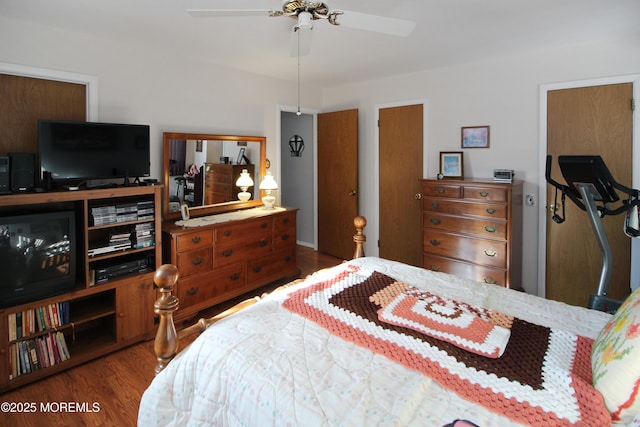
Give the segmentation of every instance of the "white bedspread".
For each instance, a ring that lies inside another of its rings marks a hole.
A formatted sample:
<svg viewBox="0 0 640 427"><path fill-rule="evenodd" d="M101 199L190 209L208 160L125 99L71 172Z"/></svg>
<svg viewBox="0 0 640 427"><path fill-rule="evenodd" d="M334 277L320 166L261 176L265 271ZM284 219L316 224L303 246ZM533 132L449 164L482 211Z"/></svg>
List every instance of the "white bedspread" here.
<svg viewBox="0 0 640 427"><path fill-rule="evenodd" d="M326 329L280 306L289 290L269 297L257 304L218 323L206 331L166 367L154 380L144 394L140 404L138 426L398 426L442 426L458 418L467 419L485 427L514 425L511 421L463 399L420 374L367 349L332 335ZM376 258L368 257L349 262L364 268L378 271L417 287L464 302L497 310L543 326L562 329L594 339L611 315L547 300L526 294ZM326 271L310 277L302 286L320 282L332 272Z"/></svg>

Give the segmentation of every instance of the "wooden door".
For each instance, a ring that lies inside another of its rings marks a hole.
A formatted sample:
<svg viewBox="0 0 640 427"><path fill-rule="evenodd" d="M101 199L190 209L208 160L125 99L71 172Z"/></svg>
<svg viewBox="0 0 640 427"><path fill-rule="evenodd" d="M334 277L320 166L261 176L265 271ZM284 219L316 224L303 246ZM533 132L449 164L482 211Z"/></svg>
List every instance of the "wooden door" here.
<svg viewBox="0 0 640 427"><path fill-rule="evenodd" d="M86 85L73 83L28 77L5 74L0 74L0 129L0 156L10 152L24 152L37 153L38 149L38 119L83 121L87 119L87 104Z"/></svg>
<svg viewBox="0 0 640 427"><path fill-rule="evenodd" d="M318 144L317 148L318 158L318 251L344 259L352 258L354 248L352 241L344 236L354 235L353 220L358 214L358 109L319 114L317 122Z"/></svg>
<svg viewBox="0 0 640 427"><path fill-rule="evenodd" d="M380 109L379 114L379 213L380 217L379 240L379 256L417 266L422 266L421 200L418 196L422 193L420 181L423 176L423 104Z"/></svg>
<svg viewBox="0 0 640 427"><path fill-rule="evenodd" d="M564 183L557 161L558 155L601 155L616 181L631 187L632 171L632 113L631 109L632 83L549 91L547 107L547 153L553 156L552 176L556 181ZM570 200L566 199L566 220L560 225L551 220L555 195L552 185L547 185L546 294L547 298L587 307L590 295L597 293L602 264L602 254L586 212L579 209ZM624 299L630 292L630 240L623 232L623 215L602 218L613 253L612 278L608 294L612 299ZM562 203L558 196L558 204ZM557 212L561 214L561 206Z"/></svg>

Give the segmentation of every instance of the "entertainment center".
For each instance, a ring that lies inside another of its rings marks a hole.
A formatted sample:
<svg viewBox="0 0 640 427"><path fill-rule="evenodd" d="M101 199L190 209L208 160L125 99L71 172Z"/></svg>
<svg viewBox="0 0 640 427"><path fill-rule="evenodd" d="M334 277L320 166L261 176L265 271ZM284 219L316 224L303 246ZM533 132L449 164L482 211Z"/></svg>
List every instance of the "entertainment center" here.
<svg viewBox="0 0 640 427"><path fill-rule="evenodd" d="M13 194L0 196L0 247L5 253L0 261L4 276L10 271L18 276L0 283L1 301L0 320L0 392L18 387L140 341L152 338L154 333L154 315L149 309L155 298L152 276L161 263L161 220L162 186L124 186L104 189Z"/></svg>

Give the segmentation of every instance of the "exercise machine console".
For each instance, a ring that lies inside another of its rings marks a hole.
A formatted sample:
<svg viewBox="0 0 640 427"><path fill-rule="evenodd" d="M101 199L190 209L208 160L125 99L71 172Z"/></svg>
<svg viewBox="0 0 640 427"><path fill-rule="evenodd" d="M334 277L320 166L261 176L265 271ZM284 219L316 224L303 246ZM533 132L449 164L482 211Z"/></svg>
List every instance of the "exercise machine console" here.
<svg viewBox="0 0 640 427"><path fill-rule="evenodd" d="M603 159L597 155L564 155L558 157L558 164L567 185L561 184L551 178L552 156L547 156L545 176L547 181L555 187L555 205L557 209L558 192L561 192L562 215L554 212L553 221L559 224L565 221L565 202L567 197L581 209L587 212L603 255L603 264L600 278L597 293L590 296L588 308L609 312L615 312L622 302L607 297L613 261L611 247L601 218L607 215L615 215L626 214L623 228L626 235L635 238L640 237L640 230L638 225L640 200L640 191L626 186L615 181ZM618 191L622 194L629 197L621 200ZM614 204L620 205L614 208Z"/></svg>

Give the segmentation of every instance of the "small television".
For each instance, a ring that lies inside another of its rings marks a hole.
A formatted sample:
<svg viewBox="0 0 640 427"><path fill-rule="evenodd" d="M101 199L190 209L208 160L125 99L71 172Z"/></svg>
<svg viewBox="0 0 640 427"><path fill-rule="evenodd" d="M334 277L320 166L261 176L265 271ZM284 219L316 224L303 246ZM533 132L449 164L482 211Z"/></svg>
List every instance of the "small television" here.
<svg viewBox="0 0 640 427"><path fill-rule="evenodd" d="M0 217L0 270L3 276L0 282L0 308L17 305L60 294L72 290L76 283L76 239L75 216L74 211L59 211L15 216Z"/></svg>
<svg viewBox="0 0 640 427"><path fill-rule="evenodd" d="M150 173L150 129L148 125L40 120L38 124L38 155L41 179L45 172L49 173L54 183L64 183L75 184L93 180L124 178L124 185L129 184L129 178L149 177Z"/></svg>

